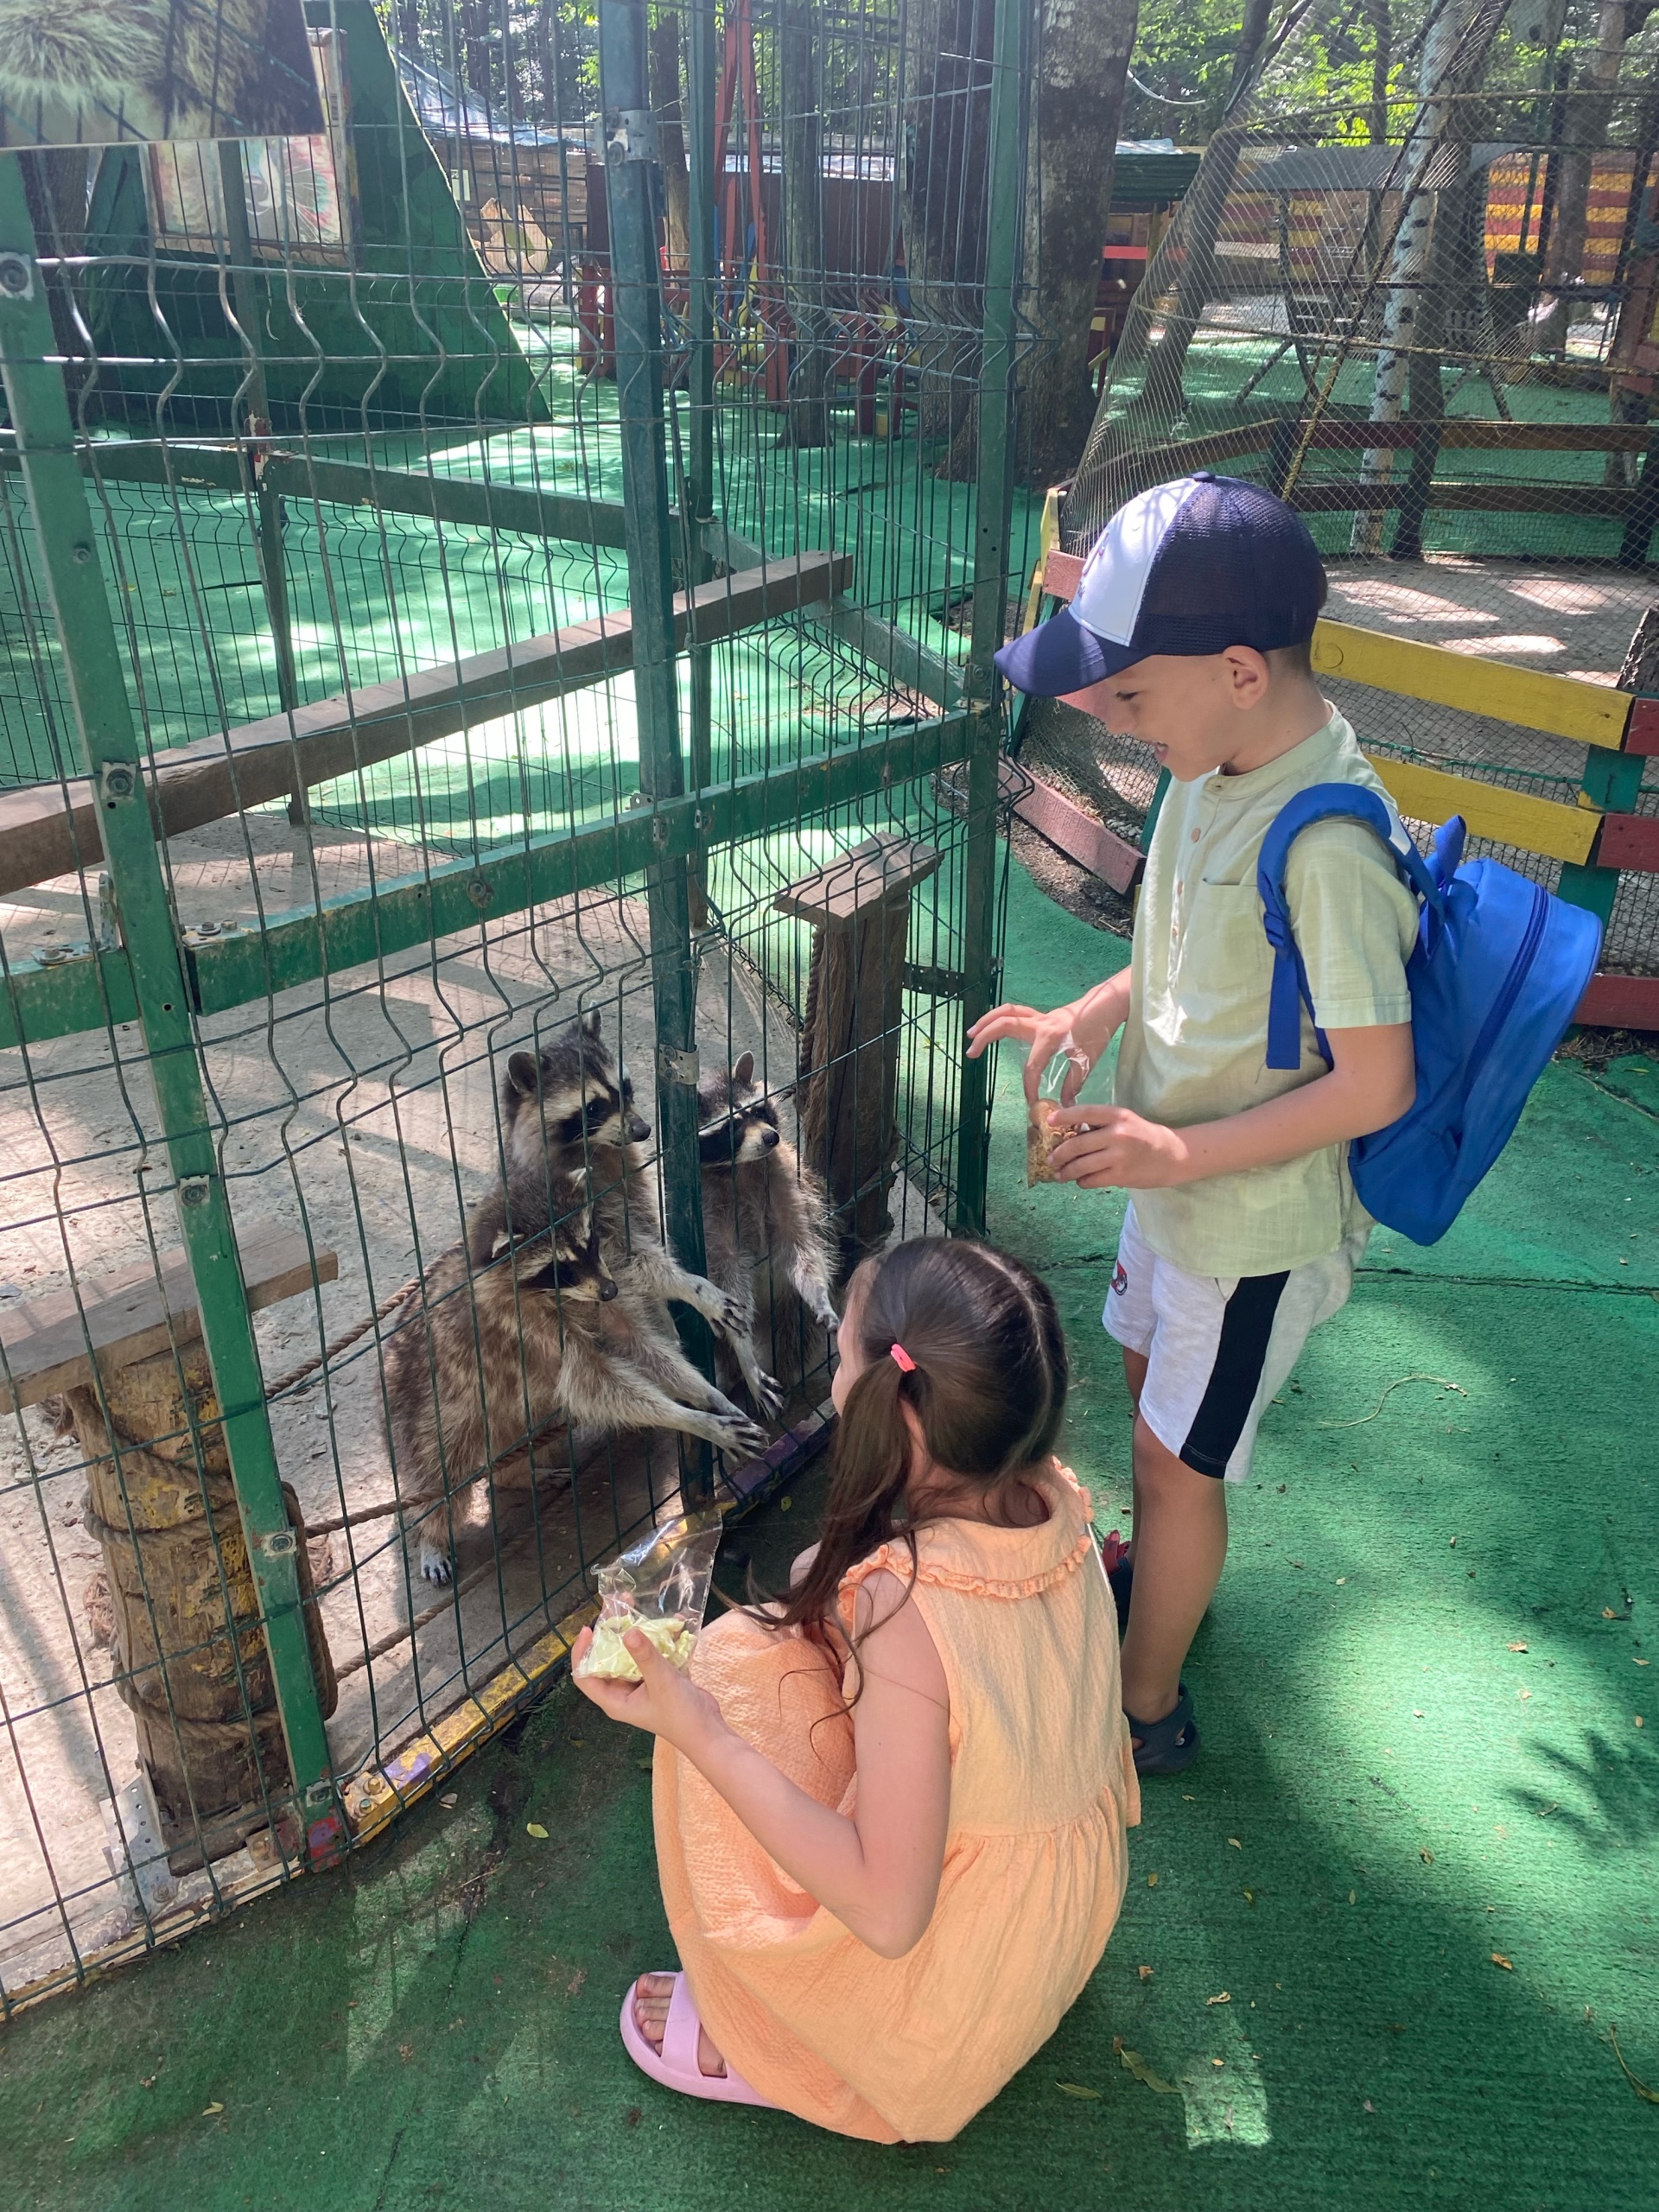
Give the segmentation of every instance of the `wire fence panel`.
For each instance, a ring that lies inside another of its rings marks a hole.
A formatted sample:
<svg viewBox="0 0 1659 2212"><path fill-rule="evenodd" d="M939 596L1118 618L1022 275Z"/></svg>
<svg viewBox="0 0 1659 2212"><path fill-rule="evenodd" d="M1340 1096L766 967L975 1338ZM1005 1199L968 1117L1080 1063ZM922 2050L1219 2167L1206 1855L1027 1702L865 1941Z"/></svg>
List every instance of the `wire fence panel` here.
<svg viewBox="0 0 1659 2212"><path fill-rule="evenodd" d="M1002 887L991 654L1035 534L1001 397L1033 334L1015 313L1025 60L1012 0L965 12L943 76L937 23L882 7L479 8L308 4L321 137L0 156L0 2011L349 1848L510 1716L563 1659L598 1562L681 1502L759 1496L822 1439L836 1299L863 1253L982 1217L985 1075L962 1062L963 1024L993 995ZM927 284L906 277L907 235L930 240Z"/></svg>

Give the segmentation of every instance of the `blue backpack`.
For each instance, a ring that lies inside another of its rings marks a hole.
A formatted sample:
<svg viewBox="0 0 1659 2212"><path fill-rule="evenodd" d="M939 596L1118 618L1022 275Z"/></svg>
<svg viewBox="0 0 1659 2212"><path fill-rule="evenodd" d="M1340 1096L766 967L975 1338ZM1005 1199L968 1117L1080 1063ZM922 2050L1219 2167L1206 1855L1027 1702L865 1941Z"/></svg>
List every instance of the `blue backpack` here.
<svg viewBox="0 0 1659 2212"><path fill-rule="evenodd" d="M1350 1168L1359 1200L1380 1223L1426 1246L1440 1240L1509 1140L1529 1093L1570 1024L1599 953L1601 925L1595 917L1490 858L1460 867L1466 825L1455 816L1435 832L1427 862L1406 834L1403 850L1388 808L1376 792L1351 784L1327 783L1296 793L1269 825L1260 852L1257 882L1274 961L1268 1017L1267 1067L1295 1070L1301 1063L1300 1000L1306 1003L1320 1053L1331 1063L1285 902L1284 882L1289 849L1300 832L1322 819L1352 818L1376 832L1421 901L1418 941L1408 963L1417 1089L1414 1104L1398 1121L1350 1143Z"/></svg>

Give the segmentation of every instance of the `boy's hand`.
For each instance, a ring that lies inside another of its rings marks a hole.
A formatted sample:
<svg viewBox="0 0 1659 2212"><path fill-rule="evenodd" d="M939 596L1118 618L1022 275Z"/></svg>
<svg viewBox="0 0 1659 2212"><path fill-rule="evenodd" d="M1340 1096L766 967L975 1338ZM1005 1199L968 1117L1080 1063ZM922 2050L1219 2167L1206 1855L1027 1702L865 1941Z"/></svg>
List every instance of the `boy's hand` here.
<svg viewBox="0 0 1659 2212"><path fill-rule="evenodd" d="M656 1734L686 1754L724 1727L717 1700L657 1650L643 1633L634 1629L622 1639L641 1672L639 1684L575 1674L576 1688L612 1719ZM589 1627L578 1637L572 1653L573 1669L578 1669L593 1640Z"/></svg>
<svg viewBox="0 0 1659 2212"><path fill-rule="evenodd" d="M1076 1133L1055 1146L1049 1158L1053 1179L1090 1189L1116 1187L1150 1189L1173 1186L1195 1179L1193 1165L1183 1132L1149 1122L1126 1109L1098 1106L1058 1109L1050 1117L1050 1126L1068 1128Z"/></svg>
<svg viewBox="0 0 1659 2212"><path fill-rule="evenodd" d="M1023 1084L1028 1102L1036 1103L1038 1082L1050 1060L1061 1050L1073 1029L1075 1008L1069 1005L1047 1013L1023 1005L1009 1001L993 1008L969 1028L967 1058L977 1058L992 1044L1003 1039L1024 1043L1028 1048ZM1065 1096L1074 1097L1084 1077L1076 1070L1071 1070L1065 1077Z"/></svg>

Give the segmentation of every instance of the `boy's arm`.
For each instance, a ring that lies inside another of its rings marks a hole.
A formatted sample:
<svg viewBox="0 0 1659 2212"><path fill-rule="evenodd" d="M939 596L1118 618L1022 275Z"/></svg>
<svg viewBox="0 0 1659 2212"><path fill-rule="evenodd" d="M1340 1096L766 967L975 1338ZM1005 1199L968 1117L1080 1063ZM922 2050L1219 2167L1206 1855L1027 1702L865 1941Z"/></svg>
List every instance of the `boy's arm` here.
<svg viewBox="0 0 1659 2212"><path fill-rule="evenodd" d="M1415 1074L1410 1022L1327 1032L1334 1065L1330 1072L1290 1092L1233 1116L1177 1129L1150 1122L1126 1109L1096 1107L1059 1109L1051 1121L1080 1132L1054 1147L1050 1161L1054 1179L1091 1188L1152 1189L1175 1185L1280 1163L1384 1128L1408 1110L1415 1095Z"/></svg>
<svg viewBox="0 0 1659 2212"><path fill-rule="evenodd" d="M1062 1048L1068 1033L1093 1065L1097 1065L1128 1015L1131 985L1130 968L1127 965L1071 1002L1046 1013L1014 1002L1001 1004L979 1019L969 1030L968 1058L979 1057L991 1044L1004 1039L1025 1043L1028 1048L1024 1086L1028 1100L1035 1102L1039 1080L1051 1058ZM1082 1079L1068 1074L1065 1089L1067 1096L1074 1096Z"/></svg>

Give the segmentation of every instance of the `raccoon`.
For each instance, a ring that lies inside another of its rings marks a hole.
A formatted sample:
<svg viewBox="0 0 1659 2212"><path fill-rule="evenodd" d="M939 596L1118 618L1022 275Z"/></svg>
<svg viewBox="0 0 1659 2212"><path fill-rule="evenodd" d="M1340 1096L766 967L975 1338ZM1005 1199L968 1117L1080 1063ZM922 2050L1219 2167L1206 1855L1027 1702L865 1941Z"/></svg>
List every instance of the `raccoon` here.
<svg viewBox="0 0 1659 2212"><path fill-rule="evenodd" d="M417 1529L420 1573L439 1586L451 1580L450 1528L477 1517L480 1480L527 1483L562 1456L558 1432L668 1428L704 1439L721 1449L747 1455L766 1447L765 1433L686 1361L658 1303L613 1276L584 1178L543 1179L539 1223L523 1203L505 1250L476 1268L461 1243L435 1260L422 1281L419 1306L394 1329L385 1362L388 1437L407 1542Z"/></svg>
<svg viewBox="0 0 1659 2212"><path fill-rule="evenodd" d="M756 1408L768 1418L782 1402L782 1391L760 1366L752 1337L753 1300L734 1300L725 1287L683 1268L663 1243L643 1146L651 1128L635 1109L632 1084L602 1039L600 1011L590 1010L552 1039L538 1056L523 1051L511 1055L500 1094L505 1174L473 1217L467 1241L475 1265L483 1264L522 1211L534 1217L550 1175L585 1173L606 1259L632 1293L659 1302L677 1299L701 1313L724 1344ZM664 1311L661 1326L672 1327Z"/></svg>
<svg viewBox="0 0 1659 2212"><path fill-rule="evenodd" d="M755 1333L757 1272L763 1267L761 1317L780 1345L793 1334L791 1305L796 1299L813 1324L832 1332L839 1324L830 1287L837 1249L823 1187L782 1134L776 1108L754 1082L754 1056L746 1051L726 1075L712 1076L699 1086L700 1139L707 1258L710 1277L741 1312L748 1334Z"/></svg>

